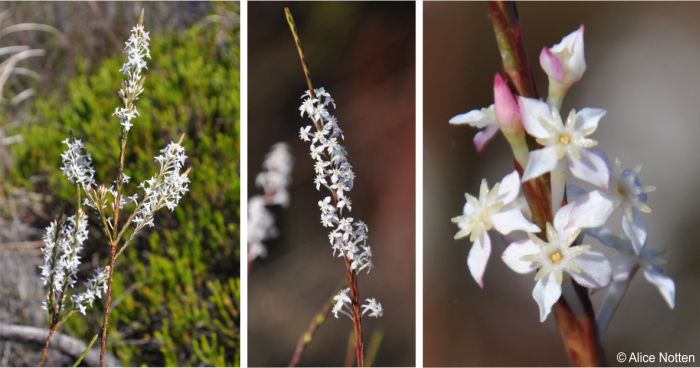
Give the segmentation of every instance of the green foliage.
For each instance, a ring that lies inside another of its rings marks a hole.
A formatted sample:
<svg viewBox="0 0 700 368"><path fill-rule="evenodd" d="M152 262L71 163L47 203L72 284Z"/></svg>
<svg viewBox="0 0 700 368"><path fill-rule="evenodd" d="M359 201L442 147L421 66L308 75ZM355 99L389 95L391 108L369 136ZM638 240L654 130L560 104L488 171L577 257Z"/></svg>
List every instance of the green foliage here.
<svg viewBox="0 0 700 368"><path fill-rule="evenodd" d="M136 192L138 183L152 176L156 168L153 158L167 143L186 133L184 143L192 169L190 190L173 213L163 210L156 216L156 227L145 232L118 261L114 278L113 309L110 319L110 348L124 365L238 365L239 245L239 56L237 23L203 22L187 30L152 36L151 59L147 70L145 90L137 104L140 115L135 121L129 137L126 172L132 179L126 193ZM11 133L23 135L25 143L12 146L16 163L9 173L11 185L47 195L46 206L50 216L73 210L75 188L60 173L60 154L64 148L61 141L71 135L83 139L93 157L97 180L108 185L114 180L118 160L120 125L112 113L119 103L116 93L123 76L118 72L124 57L117 55L102 61L94 70L87 70L84 63L79 64L75 77L68 82L67 94L56 94L35 102L32 122ZM72 317L66 327L69 333L88 339L99 330L101 318L95 317L87 319ZM108 249L95 223L91 232L91 249L106 265ZM219 11L238 11L221 5Z"/></svg>

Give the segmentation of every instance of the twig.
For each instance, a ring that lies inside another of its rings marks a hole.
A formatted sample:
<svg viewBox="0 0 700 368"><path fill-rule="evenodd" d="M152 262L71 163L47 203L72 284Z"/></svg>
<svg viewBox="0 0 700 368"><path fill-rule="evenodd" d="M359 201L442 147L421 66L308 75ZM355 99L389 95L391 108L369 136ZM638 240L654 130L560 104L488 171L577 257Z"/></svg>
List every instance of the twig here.
<svg viewBox="0 0 700 368"><path fill-rule="evenodd" d="M572 281L577 296L583 310L576 313L562 296L554 306L554 310L557 320L561 337L571 364L578 366L596 366L604 364L604 357L599 339L594 313L587 289ZM528 97L537 98L537 93L522 41L522 36L515 3L511 1L491 0L488 5L489 13L496 37L501 57L502 66L511 85L519 95ZM547 222L552 222L553 216L550 198L548 175L540 178L523 183L523 190L533 216L533 221L541 228L545 228ZM522 175L522 167L514 160L516 168ZM534 145L531 139L528 144Z"/></svg>
<svg viewBox="0 0 700 368"><path fill-rule="evenodd" d="M320 311L316 313L307 328L298 340L294 353L290 361L289 366L294 367L298 366L301 360L303 354L315 335L320 326L326 321L331 311L333 303L333 297L330 297L325 303Z"/></svg>

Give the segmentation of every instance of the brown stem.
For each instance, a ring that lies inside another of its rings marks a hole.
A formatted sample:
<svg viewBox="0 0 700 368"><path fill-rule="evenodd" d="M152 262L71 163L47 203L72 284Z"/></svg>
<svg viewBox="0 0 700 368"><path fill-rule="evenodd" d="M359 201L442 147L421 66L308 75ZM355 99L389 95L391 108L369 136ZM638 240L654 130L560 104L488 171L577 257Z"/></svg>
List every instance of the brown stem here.
<svg viewBox="0 0 700 368"><path fill-rule="evenodd" d="M113 273L116 260L116 250L117 244L113 241L110 248L110 265L108 273L108 285L105 300L105 309L102 327L102 332L100 350L100 366L104 368L104 361L106 349L106 345L108 333L108 324L110 311L112 291L112 285Z"/></svg>
<svg viewBox="0 0 700 368"><path fill-rule="evenodd" d="M534 98L538 98L537 91L525 51L516 6L514 1L490 0L488 4L489 15L493 26L501 57L502 66L511 87L520 95ZM583 308L581 312L575 312L563 296L554 306L554 311L558 324L561 337L571 364L577 366L597 366L604 363L604 357L599 339L595 318L595 314L588 294L587 289L573 282L578 300ZM553 216L551 205L549 176L546 175L523 184L523 191L532 213L533 221L544 230L546 222L552 222ZM532 148L538 148L536 143L530 137L527 144ZM514 160L516 169L522 175L523 168Z"/></svg>
<svg viewBox="0 0 700 368"><path fill-rule="evenodd" d="M51 340L57 331L61 324L60 320L52 326L51 327L45 341L44 347L41 354L40 360L38 364L38 367L43 367L44 364L46 360Z"/></svg>
<svg viewBox="0 0 700 368"><path fill-rule="evenodd" d="M358 286L357 285L357 275L351 268L351 262L346 256L344 259L346 274L350 291L350 298L352 302L352 319L354 332L356 363L358 367L364 367L364 343L362 331L362 322L361 303Z"/></svg>

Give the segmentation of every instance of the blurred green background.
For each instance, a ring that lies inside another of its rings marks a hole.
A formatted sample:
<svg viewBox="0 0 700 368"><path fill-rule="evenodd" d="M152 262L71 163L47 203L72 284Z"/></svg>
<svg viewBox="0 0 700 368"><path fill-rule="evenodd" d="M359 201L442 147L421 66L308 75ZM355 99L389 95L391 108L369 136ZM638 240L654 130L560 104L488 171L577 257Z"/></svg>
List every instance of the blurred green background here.
<svg viewBox="0 0 700 368"><path fill-rule="evenodd" d="M661 352L700 354L700 321L696 312L700 309L700 269L694 265L700 255L698 230L694 227L700 203L694 194L700 184L700 168L697 164L700 106L698 98L700 47L700 3L523 2L518 4L524 41L540 92L546 91L546 77L537 59L541 48L559 42L561 38L584 23L587 68L582 80L573 86L562 109L600 107L608 111L594 136L611 157L618 156L627 167L643 163L642 182L659 188L648 197L653 213L646 217L650 229L648 246L666 248L669 263L664 269L676 280L676 310L669 310L655 288L639 276L632 284L603 341L610 365L617 365L615 353L637 351L656 354ZM486 3L426 2L424 6L424 248L424 349L426 366L530 366L569 365L553 317L540 325L536 305L531 296L532 278L513 273L498 259L505 246L502 238L493 236L494 248L484 280L485 290L480 290L467 271L465 257L470 246L466 240L452 240L457 228L449 219L462 211L464 192L476 193L481 177L493 184L513 169L509 149L502 136L495 139L480 156L471 144L475 129L451 126L447 122L453 115L492 104L492 77L501 68Z"/></svg>
<svg viewBox="0 0 700 368"><path fill-rule="evenodd" d="M2 173L2 224L19 230L1 234L0 255L16 265L3 269L0 309L3 322L46 327L45 312L40 309L43 292L38 278L39 250L43 227L61 213L74 211L75 188L60 173L61 141L70 135L83 139L93 157L97 180L107 184L114 179L119 150L120 123L111 115L119 103L116 93L122 80L123 45L143 6L145 10L145 29L151 32L151 58L146 73L145 90L137 104L140 115L131 131L125 172L133 178L127 190L134 192L139 182L149 178L156 168L152 158L168 143L185 133L184 146L189 156L187 166L192 166L190 190L173 213L163 210L156 216L156 227L144 232L117 263L108 349L125 365L174 366L215 365L237 365L239 360L239 187L239 22L238 3L93 3L4 3L15 21L46 23L62 33L27 32L0 38L3 46L16 42L46 49L46 56L26 63L42 77L33 85L38 94L21 105L5 107L0 118L3 135L21 138L21 142L2 147L7 156ZM87 341L100 330L102 305L98 302L96 310L85 318L73 316L61 331ZM40 349L0 341L0 365L35 365ZM109 252L95 223L83 256L81 275L106 262ZM58 354L49 356L48 365L73 363Z"/></svg>
<svg viewBox="0 0 700 368"><path fill-rule="evenodd" d="M303 124L298 109L306 84L290 32L284 17L284 6L289 6L294 15L314 83L327 89L337 101L336 115L345 134L345 144L357 177L352 193L353 217L367 222L375 267L369 275L363 273L358 277L361 298L375 297L384 305L385 315L379 319L364 318L365 338L368 344L373 332L383 330L384 336L375 361L377 366L411 366L415 364L415 11L414 2L250 2L248 18L249 109L248 114L248 195L261 193L253 184L265 154L274 143L281 141L288 143L296 160L292 173L289 208L274 210L281 237L268 243L269 257L255 261L249 279L248 330L250 366L284 366L288 364L298 338L344 277L342 261L332 256L326 229L321 227L317 202L325 195L316 191L313 182L313 162L308 155L308 144L297 139L299 129ZM320 366L344 365L351 323L347 318L335 319L331 316L320 328L301 361L301 365Z"/></svg>

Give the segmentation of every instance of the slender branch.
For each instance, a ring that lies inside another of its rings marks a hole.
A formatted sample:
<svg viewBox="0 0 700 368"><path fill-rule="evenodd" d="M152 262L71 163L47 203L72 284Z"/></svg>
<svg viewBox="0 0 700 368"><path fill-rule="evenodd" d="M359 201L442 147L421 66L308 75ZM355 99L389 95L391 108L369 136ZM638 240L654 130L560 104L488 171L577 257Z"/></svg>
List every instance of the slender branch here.
<svg viewBox="0 0 700 368"><path fill-rule="evenodd" d="M46 337L44 345L38 365L38 367L43 367L44 364L46 360L51 340L57 331L60 326L60 322L56 323L54 323L51 327Z"/></svg>
<svg viewBox="0 0 700 368"><path fill-rule="evenodd" d="M583 308L581 312L575 312L563 296L553 307L558 324L561 337L571 364L579 366L597 366L604 363L604 357L599 339L595 316L587 289L572 281L578 300ZM511 1L491 0L488 5L489 13L500 52L502 65L510 84L519 95L535 98L538 97L532 73L527 60L515 3ZM523 191L531 210L534 222L542 228L553 219L549 175L523 183ZM521 175L523 169L514 159L516 168ZM531 140L527 141L531 147L536 147L536 143Z"/></svg>
<svg viewBox="0 0 700 368"><path fill-rule="evenodd" d="M285 7L285 16L293 37L300 60L307 84L308 90L313 98L314 89L311 80L311 75L304 55L302 50L300 38L299 38L294 20L290 10Z"/></svg>
<svg viewBox="0 0 700 368"><path fill-rule="evenodd" d="M333 303L333 296L332 298L327 299L321 310L314 315L307 328L298 340L294 353L289 363L289 367L295 367L299 365L303 354L315 335L320 326L326 321L331 311Z"/></svg>

